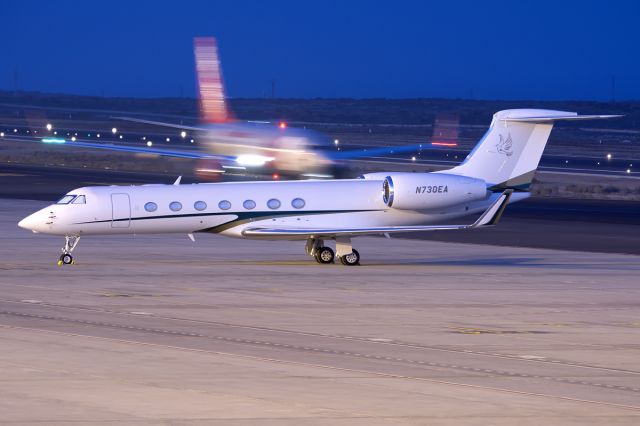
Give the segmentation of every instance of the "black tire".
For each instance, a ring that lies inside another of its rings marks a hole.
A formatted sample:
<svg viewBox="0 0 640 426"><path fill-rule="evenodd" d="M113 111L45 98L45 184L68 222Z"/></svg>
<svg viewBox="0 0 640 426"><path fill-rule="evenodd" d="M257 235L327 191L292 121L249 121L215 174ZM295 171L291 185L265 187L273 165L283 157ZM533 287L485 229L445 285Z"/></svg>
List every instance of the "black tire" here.
<svg viewBox="0 0 640 426"><path fill-rule="evenodd" d="M63 263L64 264L68 264L66 265L72 264L73 260L73 257L69 254L63 254L64 255L61 255L60 259Z"/></svg>
<svg viewBox="0 0 640 426"><path fill-rule="evenodd" d="M318 249L315 256L317 262L321 264L329 264L334 262L335 256L334 252L331 248L327 247L323 247L319 249Z"/></svg>
<svg viewBox="0 0 640 426"><path fill-rule="evenodd" d="M346 255L340 257L340 260L342 264L348 266L352 266L359 265L360 260L360 256L358 251L354 249L351 251L353 252Z"/></svg>

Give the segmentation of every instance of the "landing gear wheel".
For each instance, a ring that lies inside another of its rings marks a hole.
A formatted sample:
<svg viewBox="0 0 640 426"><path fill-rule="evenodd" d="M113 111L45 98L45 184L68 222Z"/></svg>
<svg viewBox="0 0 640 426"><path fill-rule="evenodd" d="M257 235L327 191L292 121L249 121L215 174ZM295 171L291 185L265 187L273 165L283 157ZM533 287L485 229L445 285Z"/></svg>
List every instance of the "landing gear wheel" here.
<svg viewBox="0 0 640 426"><path fill-rule="evenodd" d="M80 235L65 235L65 244L62 250L62 254L61 254L57 263L58 266L74 264L75 262L71 254L80 241Z"/></svg>
<svg viewBox="0 0 640 426"><path fill-rule="evenodd" d="M359 265L360 257L359 252L353 248L352 252L346 255L340 257L340 260L342 264L348 266L352 266Z"/></svg>
<svg viewBox="0 0 640 426"><path fill-rule="evenodd" d="M318 263L323 264L328 264L333 263L335 257L334 252L331 248L327 247L323 247L319 249L318 249L315 255L315 258Z"/></svg>

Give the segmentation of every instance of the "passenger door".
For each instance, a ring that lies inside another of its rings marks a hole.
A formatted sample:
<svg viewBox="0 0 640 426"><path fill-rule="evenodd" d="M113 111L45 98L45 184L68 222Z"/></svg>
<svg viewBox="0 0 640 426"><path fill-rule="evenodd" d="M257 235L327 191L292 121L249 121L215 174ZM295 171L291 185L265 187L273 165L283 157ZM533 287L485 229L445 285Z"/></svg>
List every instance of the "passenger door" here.
<svg viewBox="0 0 640 426"><path fill-rule="evenodd" d="M111 226L114 228L130 228L130 222L131 212L129 195L121 193L115 193L111 194L112 208L112 219Z"/></svg>

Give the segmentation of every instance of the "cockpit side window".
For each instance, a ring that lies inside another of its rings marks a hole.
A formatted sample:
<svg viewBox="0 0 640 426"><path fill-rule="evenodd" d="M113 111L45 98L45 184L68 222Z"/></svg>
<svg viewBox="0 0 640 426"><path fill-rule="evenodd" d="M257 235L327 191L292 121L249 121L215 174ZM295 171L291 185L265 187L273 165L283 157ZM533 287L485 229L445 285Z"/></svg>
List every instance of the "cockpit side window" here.
<svg viewBox="0 0 640 426"><path fill-rule="evenodd" d="M75 204L86 204L86 199L85 195L80 195L75 198L72 203Z"/></svg>
<svg viewBox="0 0 640 426"><path fill-rule="evenodd" d="M58 200L56 204L68 204L77 196L73 195L65 195L59 200Z"/></svg>

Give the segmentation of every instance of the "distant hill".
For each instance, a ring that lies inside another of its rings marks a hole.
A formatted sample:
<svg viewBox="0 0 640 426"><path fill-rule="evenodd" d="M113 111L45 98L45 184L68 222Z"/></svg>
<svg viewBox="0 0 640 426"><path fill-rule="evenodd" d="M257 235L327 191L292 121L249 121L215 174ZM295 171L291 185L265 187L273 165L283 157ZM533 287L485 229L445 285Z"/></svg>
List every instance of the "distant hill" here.
<svg viewBox="0 0 640 426"><path fill-rule="evenodd" d="M623 114L626 118L598 123L598 127L616 129L640 129L640 101L610 102L566 101L520 101L449 99L343 99L318 98L314 99L230 99L231 107L237 117L244 120L282 120L303 122L379 124L430 124L441 113L453 113L459 116L460 122L469 125L487 125L493 113L499 110L514 108L542 108L575 111L580 113ZM128 98L85 96L49 93L0 91L0 104L13 104L39 106L49 108L101 110L172 116L178 118L193 119L197 118L197 100L192 98Z"/></svg>

